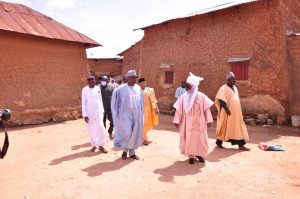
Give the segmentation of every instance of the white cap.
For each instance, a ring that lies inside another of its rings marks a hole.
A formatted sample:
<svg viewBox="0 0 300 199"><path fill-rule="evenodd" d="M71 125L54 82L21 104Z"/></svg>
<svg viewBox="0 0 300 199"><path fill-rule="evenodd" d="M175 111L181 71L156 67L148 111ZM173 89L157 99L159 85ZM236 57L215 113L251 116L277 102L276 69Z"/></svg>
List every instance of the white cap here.
<svg viewBox="0 0 300 199"><path fill-rule="evenodd" d="M127 77L137 77L137 75L135 70L129 70L127 73Z"/></svg>

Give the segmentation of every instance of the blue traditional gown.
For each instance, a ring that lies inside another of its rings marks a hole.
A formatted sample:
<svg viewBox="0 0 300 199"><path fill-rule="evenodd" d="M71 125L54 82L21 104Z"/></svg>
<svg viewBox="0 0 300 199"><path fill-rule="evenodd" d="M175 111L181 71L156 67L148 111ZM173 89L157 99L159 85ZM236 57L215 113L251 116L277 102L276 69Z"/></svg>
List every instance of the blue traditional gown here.
<svg viewBox="0 0 300 199"><path fill-rule="evenodd" d="M115 126L115 134L114 143L115 147L122 147L125 149L135 149L142 145L143 121L143 104L144 100L143 93L141 89L138 85L130 86L128 84L124 84L119 87L113 91L111 106L112 113Z"/></svg>

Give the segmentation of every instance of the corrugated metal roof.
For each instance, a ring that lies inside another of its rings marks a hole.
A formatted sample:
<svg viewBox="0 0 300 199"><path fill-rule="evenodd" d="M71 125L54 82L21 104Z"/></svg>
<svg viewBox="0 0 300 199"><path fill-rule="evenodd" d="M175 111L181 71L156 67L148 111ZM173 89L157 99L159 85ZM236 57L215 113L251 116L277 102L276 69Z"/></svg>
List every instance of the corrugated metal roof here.
<svg viewBox="0 0 300 199"><path fill-rule="evenodd" d="M227 60L227 62L231 63L238 62L242 62L251 60L251 58L239 58L229 57Z"/></svg>
<svg viewBox="0 0 300 199"><path fill-rule="evenodd" d="M289 36L300 36L300 32L287 31L286 35Z"/></svg>
<svg viewBox="0 0 300 199"><path fill-rule="evenodd" d="M88 47L86 48L101 46L101 44L74 30L56 21L51 18L28 7L20 4L16 4L4 2L0 1L0 30L4 30L9 31L38 36L52 39L56 39L69 41L83 43Z"/></svg>
<svg viewBox="0 0 300 199"><path fill-rule="evenodd" d="M142 29L143 30L152 26L158 25L164 23L179 19L183 19L193 17L199 15L206 14L208 13L217 11L232 7L244 4L260 1L258 0L235 0L237 1L232 1L222 4L216 6L201 10L200 11L189 14L187 16L181 17L176 18L161 22L162 23L159 23L147 26L141 28L133 29L135 30L133 31Z"/></svg>

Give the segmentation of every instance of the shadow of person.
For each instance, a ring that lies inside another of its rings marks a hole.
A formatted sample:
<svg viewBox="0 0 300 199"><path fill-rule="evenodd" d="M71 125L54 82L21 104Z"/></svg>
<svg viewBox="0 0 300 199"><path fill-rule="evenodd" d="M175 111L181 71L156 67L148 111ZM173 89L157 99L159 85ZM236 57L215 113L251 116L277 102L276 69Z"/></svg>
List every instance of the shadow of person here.
<svg viewBox="0 0 300 199"><path fill-rule="evenodd" d="M216 146L213 151L210 152L206 158L207 161L212 162L218 162L222 160L223 159L238 153L243 152L245 152L240 150L239 150L235 148L219 148Z"/></svg>
<svg viewBox="0 0 300 199"><path fill-rule="evenodd" d="M65 161L68 161L84 157L92 157L100 154L100 152L92 152L89 150L85 151L84 151L77 153L73 154L61 157L62 158L55 159L50 162L49 165L56 165L61 163Z"/></svg>
<svg viewBox="0 0 300 199"><path fill-rule="evenodd" d="M176 176L180 176L193 175L198 173L202 171L200 169L204 167L205 165L205 164L195 161L195 164L193 165L189 164L188 161L176 161L171 165L167 167L159 169L156 169L154 172L155 174L159 174L160 176L158 179L163 182L174 183L174 177Z"/></svg>
<svg viewBox="0 0 300 199"><path fill-rule="evenodd" d="M91 166L83 169L81 170L88 173L86 174L91 177L93 177L101 175L106 172L109 172L118 170L134 161L134 160L129 159L125 160L121 159L123 158L119 158L111 162L102 162Z"/></svg>
<svg viewBox="0 0 300 199"><path fill-rule="evenodd" d="M81 148L89 147L92 145L89 143L83 143L85 144L76 145L72 146L71 149L72 150L77 150Z"/></svg>
<svg viewBox="0 0 300 199"><path fill-rule="evenodd" d="M120 147L114 147L113 146L112 151L122 151L124 150Z"/></svg>
<svg viewBox="0 0 300 199"><path fill-rule="evenodd" d="M165 115L159 114L159 124L154 127L153 129L159 131L164 130L162 131L167 131L175 133L178 133L179 131L180 130L176 129L173 123L173 116L167 115Z"/></svg>

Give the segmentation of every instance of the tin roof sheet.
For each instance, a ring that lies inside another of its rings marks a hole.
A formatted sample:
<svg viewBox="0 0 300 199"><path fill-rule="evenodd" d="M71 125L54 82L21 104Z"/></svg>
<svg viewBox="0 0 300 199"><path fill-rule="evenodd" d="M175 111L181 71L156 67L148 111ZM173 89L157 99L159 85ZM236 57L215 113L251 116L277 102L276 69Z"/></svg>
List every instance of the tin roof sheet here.
<svg viewBox="0 0 300 199"><path fill-rule="evenodd" d="M232 1L222 4L212 7L201 10L200 11L189 14L183 17L180 17L168 20L155 24L147 26L141 28L133 29L135 30L133 31L142 29L143 30L152 26L158 25L164 23L179 19L183 19L192 17L204 14L221 10L232 7L244 4L260 1L258 0L235 0L237 1Z"/></svg>
<svg viewBox="0 0 300 199"><path fill-rule="evenodd" d="M251 58L248 58L244 57L246 58L241 58L229 57L227 60L227 62L231 63L238 62L242 62L251 60Z"/></svg>
<svg viewBox="0 0 300 199"><path fill-rule="evenodd" d="M0 1L0 30L10 31L15 32L43 37L52 39L56 39L68 41L77 42L85 44L87 48L101 46L101 44L78 32L64 25L45 15L26 6L19 4L9 3Z"/></svg>

